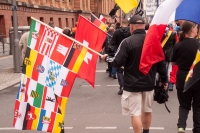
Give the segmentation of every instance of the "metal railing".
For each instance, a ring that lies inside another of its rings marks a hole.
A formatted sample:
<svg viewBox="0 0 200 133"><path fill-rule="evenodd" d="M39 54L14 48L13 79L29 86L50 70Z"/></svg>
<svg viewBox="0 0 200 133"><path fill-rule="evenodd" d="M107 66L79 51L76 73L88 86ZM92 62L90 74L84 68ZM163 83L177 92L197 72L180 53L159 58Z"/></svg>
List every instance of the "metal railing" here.
<svg viewBox="0 0 200 133"><path fill-rule="evenodd" d="M5 46L4 37L6 37L6 35L2 34L0 34L0 43L2 46L2 51L0 51L0 53L4 53L3 54L7 51L5 51Z"/></svg>

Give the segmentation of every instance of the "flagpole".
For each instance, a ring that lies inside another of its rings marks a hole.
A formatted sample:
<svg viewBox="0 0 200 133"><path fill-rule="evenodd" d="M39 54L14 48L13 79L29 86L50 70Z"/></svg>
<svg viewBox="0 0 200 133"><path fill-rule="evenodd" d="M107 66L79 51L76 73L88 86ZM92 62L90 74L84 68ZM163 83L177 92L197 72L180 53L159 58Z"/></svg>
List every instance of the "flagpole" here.
<svg viewBox="0 0 200 133"><path fill-rule="evenodd" d="M56 30L45 23L40 21L33 17L30 18L44 25L54 31L69 39L78 44L86 48L96 54L100 56L104 56L103 55L92 49L87 46L86 46L82 43L64 34L57 31Z"/></svg>

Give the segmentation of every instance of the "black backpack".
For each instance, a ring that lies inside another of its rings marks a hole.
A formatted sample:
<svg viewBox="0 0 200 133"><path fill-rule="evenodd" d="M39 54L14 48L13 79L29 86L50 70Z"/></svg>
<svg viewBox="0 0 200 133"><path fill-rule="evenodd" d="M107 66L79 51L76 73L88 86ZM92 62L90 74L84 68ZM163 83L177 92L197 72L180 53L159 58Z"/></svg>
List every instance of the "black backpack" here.
<svg viewBox="0 0 200 133"><path fill-rule="evenodd" d="M163 85L161 86L155 86L154 89L154 101L156 101L160 104L164 103L166 108L169 113L170 113L170 111L167 106L166 103L167 102L169 97L165 90L164 91L164 86Z"/></svg>
<svg viewBox="0 0 200 133"><path fill-rule="evenodd" d="M115 46L111 45L110 40L111 42L112 37L108 35L108 38L106 43L105 48L107 52L111 53L115 52Z"/></svg>

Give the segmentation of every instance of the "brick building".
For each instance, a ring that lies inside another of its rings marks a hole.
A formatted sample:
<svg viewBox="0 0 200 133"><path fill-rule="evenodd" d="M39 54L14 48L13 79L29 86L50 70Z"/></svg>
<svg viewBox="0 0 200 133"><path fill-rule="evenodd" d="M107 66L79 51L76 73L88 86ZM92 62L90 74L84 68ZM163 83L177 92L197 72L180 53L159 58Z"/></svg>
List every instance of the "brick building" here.
<svg viewBox="0 0 200 133"><path fill-rule="evenodd" d="M101 13L102 14L106 17L108 21L113 22L112 18L108 15L110 11L114 6L115 4L114 0L16 0L17 2L17 8L18 26L29 26L31 22L31 17L35 17L37 19L46 23L50 23L48 22L53 19L55 26L62 28L67 27L73 28L78 18L79 13L80 14L88 18L90 18L90 12L91 12L96 15ZM6 35L5 39L9 37L9 28L13 26L12 7L12 0L0 0L0 35L2 34Z"/></svg>

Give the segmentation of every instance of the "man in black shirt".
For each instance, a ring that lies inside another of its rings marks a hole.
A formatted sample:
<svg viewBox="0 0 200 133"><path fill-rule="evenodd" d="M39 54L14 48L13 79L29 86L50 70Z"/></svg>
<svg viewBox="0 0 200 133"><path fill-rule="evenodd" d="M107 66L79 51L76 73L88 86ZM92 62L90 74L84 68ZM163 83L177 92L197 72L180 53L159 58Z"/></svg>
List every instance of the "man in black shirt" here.
<svg viewBox="0 0 200 133"><path fill-rule="evenodd" d="M193 108L193 120L194 124L193 133L200 133L200 104L199 100L200 94L199 83L184 93L183 91L186 77L195 58L199 45L198 41L194 38L197 36L198 26L198 25L192 22L186 21L184 21L182 25L182 31L179 38L179 41L174 47L171 60L172 64L174 64L178 66L178 71L176 77L176 85L177 93L179 104L179 117L177 127L178 125L178 133L184 133L187 124L186 123L189 111L191 110L191 105Z"/></svg>
<svg viewBox="0 0 200 133"><path fill-rule="evenodd" d="M115 47L117 50L119 46L122 41L126 38L130 36L130 30L128 26L128 22L127 20L123 20L122 23L121 27L115 31L112 38L110 43L111 43L112 46L116 46ZM120 86L119 89L118 95L122 95L123 91L124 84L124 80L123 76L125 75L123 75L124 71L123 68L119 67L121 68L117 68L117 72L118 82Z"/></svg>
<svg viewBox="0 0 200 133"><path fill-rule="evenodd" d="M144 75L139 69L140 59L143 45L146 34L145 29L145 21L141 16L135 15L129 20L130 26L130 30L131 36L123 40L119 47L115 55L116 56L112 58L107 55L102 55L102 60L112 63L110 64L115 67L119 67L124 66L124 87L122 96L121 100L122 108L122 115L130 115L131 117L134 133L141 133L143 127L143 133L149 133L149 129L151 122L151 117L153 98L153 90L155 82L155 77L157 70L161 76L161 80L164 86L164 89L167 89L168 84L167 81L167 75L165 63L164 61L154 64L147 75Z"/></svg>

